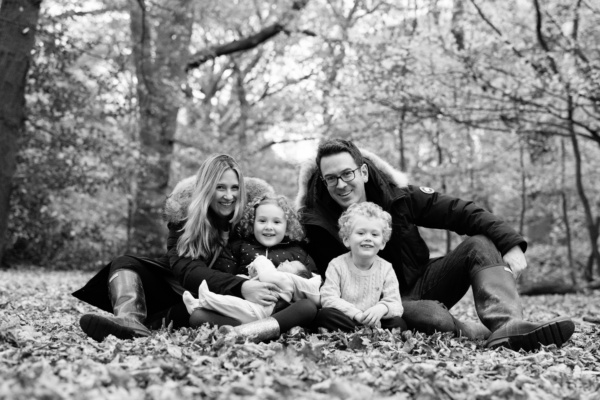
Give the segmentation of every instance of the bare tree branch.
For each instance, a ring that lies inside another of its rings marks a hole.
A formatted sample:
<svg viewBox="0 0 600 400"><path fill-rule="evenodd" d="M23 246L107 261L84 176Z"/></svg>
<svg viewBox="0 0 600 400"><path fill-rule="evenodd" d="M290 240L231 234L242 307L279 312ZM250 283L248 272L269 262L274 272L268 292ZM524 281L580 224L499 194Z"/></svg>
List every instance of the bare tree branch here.
<svg viewBox="0 0 600 400"><path fill-rule="evenodd" d="M186 65L186 72L199 67L206 62L220 56L232 54L237 52L249 50L256 47L282 32L286 32L285 24L281 22L277 22L266 27L260 31L250 36L220 45L210 47L200 51L191 57L191 61ZM299 11L305 7L309 0L295 0L292 5L292 11Z"/></svg>
<svg viewBox="0 0 600 400"><path fill-rule="evenodd" d="M268 142L264 144L256 150L251 153L252 154L256 154L266 150L274 145L286 143L294 143L312 140L319 140L322 138L319 136L313 136L315 137L310 137L295 139L289 139L275 140Z"/></svg>

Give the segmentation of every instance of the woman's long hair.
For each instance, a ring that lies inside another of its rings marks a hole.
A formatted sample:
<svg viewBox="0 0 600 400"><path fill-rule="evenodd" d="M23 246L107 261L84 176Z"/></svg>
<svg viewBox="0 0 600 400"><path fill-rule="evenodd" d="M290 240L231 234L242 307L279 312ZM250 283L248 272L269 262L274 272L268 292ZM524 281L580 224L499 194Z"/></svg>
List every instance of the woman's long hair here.
<svg viewBox="0 0 600 400"><path fill-rule="evenodd" d="M187 219L177 245L178 254L182 257L201 258L208 260L222 243L217 217L210 207L218 182L227 170L233 170L237 175L239 182L239 191L233 215L229 222L233 227L241 220L246 201L246 193L242 171L233 157L225 154L217 154L211 156L203 162L197 173L195 186L191 201L188 208Z"/></svg>

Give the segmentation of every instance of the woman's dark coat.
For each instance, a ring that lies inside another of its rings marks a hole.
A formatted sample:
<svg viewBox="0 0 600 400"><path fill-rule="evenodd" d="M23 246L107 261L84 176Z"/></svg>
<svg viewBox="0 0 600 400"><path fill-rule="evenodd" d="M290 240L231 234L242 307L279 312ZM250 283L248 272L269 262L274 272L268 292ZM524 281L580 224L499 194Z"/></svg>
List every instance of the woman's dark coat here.
<svg viewBox="0 0 600 400"><path fill-rule="evenodd" d="M187 211L192 195L195 183L195 176L183 180L176 185L172 193L167 197L163 215L169 229L167 241L167 251L163 256L156 258L129 256L137 262L139 267L168 283L165 287L169 287L176 296L171 293L145 293L145 297L152 296L164 298L164 302L158 302L154 309L148 309L147 314L151 315L165 308L172 306L175 300L179 301L184 290L182 283L190 271L196 270L208 284L210 290L216 293L232 295L241 297L241 285L247 280L235 275L235 271L227 269L209 268L210 260L196 259L178 256L176 246L187 216ZM108 280L112 262L104 267L80 289L74 292L73 296L96 307L109 312L113 311L108 290ZM267 192L273 192L273 188L264 181L257 178L244 178L249 198ZM227 261L221 265L231 265L232 255L230 247L223 247L218 257ZM190 292L195 293L197 289L191 288Z"/></svg>

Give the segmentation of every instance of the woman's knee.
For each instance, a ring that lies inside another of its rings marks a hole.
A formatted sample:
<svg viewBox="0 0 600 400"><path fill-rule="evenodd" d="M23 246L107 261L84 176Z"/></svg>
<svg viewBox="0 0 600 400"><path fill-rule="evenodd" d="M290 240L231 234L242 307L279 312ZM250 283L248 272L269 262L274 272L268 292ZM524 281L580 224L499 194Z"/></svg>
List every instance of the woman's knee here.
<svg viewBox="0 0 600 400"><path fill-rule="evenodd" d="M134 257L126 255L122 255L112 260L110 265L109 276L112 276L115 272L119 270L126 269L131 270L139 274L142 268L140 262Z"/></svg>

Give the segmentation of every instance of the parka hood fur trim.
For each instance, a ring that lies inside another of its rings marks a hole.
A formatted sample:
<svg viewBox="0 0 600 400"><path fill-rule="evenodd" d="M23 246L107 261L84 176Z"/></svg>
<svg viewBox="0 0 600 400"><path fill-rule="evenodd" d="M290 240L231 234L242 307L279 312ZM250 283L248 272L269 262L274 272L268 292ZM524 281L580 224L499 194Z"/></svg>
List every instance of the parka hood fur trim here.
<svg viewBox="0 0 600 400"><path fill-rule="evenodd" d="M360 149L361 152L364 158L369 160L381 173L398 187L404 187L408 185L409 180L407 174L396 169L389 164L389 163L373 153L364 149ZM297 210L298 210L306 205L306 198L308 191L308 183L313 174L317 172L318 168L314 159L301 163L298 181L298 192L294 203Z"/></svg>
<svg viewBox="0 0 600 400"><path fill-rule="evenodd" d="M187 217L188 207L191 202L192 195L195 187L196 175L184 179L177 183L172 192L168 196L166 200L163 212L163 219L169 223L178 223L184 221ZM273 187L265 181L259 178L249 177L244 178L248 203L253 198L266 193L275 193Z"/></svg>

